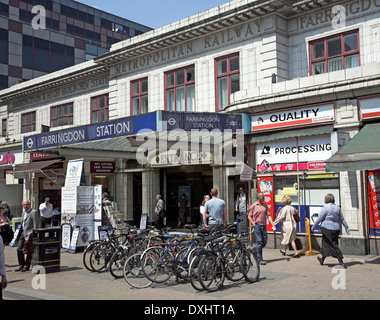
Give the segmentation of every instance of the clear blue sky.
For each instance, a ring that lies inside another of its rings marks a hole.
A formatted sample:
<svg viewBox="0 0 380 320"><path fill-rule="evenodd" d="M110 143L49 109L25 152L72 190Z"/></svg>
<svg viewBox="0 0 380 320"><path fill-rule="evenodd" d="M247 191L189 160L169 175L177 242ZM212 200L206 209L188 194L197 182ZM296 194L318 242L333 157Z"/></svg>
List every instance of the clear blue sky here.
<svg viewBox="0 0 380 320"><path fill-rule="evenodd" d="M126 19L139 23L152 28L157 28L209 9L228 2L230 0L76 0L79 2L119 16Z"/></svg>

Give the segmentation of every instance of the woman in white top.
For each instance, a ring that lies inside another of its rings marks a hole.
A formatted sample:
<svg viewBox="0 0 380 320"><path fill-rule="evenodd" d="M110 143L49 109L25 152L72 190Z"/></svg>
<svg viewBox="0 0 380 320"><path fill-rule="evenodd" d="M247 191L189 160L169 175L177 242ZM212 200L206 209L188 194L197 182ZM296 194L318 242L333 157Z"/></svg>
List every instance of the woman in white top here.
<svg viewBox="0 0 380 320"><path fill-rule="evenodd" d="M203 225L204 223L203 217L206 213L206 222L208 217L208 216L204 206L206 202L210 199L210 196L208 195L204 195L206 196L203 196L202 204L200 206L200 210L201 218L200 225Z"/></svg>
<svg viewBox="0 0 380 320"><path fill-rule="evenodd" d="M299 258L299 253L298 253L295 241L297 232L296 229L297 225L295 219L294 221L293 214L297 211L294 207L290 205L292 201L289 196L286 195L282 197L282 202L285 206L281 211L275 220L273 224L275 225L282 222L282 227L281 231L283 238L282 242L281 242L284 246L284 250L279 250L284 256L288 247L291 243L295 253L293 257L295 258Z"/></svg>

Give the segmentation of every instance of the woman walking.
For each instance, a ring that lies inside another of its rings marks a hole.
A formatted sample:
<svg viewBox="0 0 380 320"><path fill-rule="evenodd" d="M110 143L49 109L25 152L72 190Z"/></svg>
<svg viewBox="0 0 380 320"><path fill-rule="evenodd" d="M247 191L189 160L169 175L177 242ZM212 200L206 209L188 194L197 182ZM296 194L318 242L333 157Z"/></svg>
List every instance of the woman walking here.
<svg viewBox="0 0 380 320"><path fill-rule="evenodd" d="M319 217L311 229L312 233L317 225L318 226L321 222L322 242L321 252L322 257L316 257L322 266L324 261L327 256L331 256L337 258L341 266L345 267L343 260L343 255L339 247L338 239L341 232L341 225L343 224L345 228L347 234L350 234L350 230L342 214L341 210L339 206L335 205L335 200L334 195L328 193L325 197L325 204L322 209Z"/></svg>
<svg viewBox="0 0 380 320"><path fill-rule="evenodd" d="M297 231L296 230L297 225L294 219L293 214L297 211L291 204L292 200L288 195L283 196L281 201L285 206L281 211L273 223L275 226L282 221L282 225L281 232L283 238L281 244L284 244L284 249L279 251L284 255L286 254L286 251L291 243L293 249L295 253L293 257L298 259L300 256L297 250L296 243L295 244L296 235Z"/></svg>

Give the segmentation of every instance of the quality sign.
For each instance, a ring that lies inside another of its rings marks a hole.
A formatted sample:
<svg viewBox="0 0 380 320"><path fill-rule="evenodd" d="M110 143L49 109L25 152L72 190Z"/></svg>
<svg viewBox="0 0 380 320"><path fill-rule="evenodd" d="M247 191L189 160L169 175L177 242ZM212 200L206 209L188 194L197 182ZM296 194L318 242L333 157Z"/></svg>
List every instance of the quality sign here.
<svg viewBox="0 0 380 320"><path fill-rule="evenodd" d="M251 128L252 132L255 132L265 130L272 130L293 127L324 123L335 121L335 117L334 104L329 105L317 106L311 106L306 108L302 108L290 110L276 111L276 112L261 114L251 116Z"/></svg>

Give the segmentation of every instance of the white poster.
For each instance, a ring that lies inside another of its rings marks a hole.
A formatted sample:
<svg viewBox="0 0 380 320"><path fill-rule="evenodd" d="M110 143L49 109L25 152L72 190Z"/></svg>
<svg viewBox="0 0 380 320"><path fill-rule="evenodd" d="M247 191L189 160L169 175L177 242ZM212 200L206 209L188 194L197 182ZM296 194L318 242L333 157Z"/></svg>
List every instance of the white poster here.
<svg viewBox="0 0 380 320"><path fill-rule="evenodd" d="M77 192L76 187L62 187L61 198L62 196L61 203L61 208L62 218L64 218L64 215L71 214L76 214L77 212Z"/></svg>
<svg viewBox="0 0 380 320"><path fill-rule="evenodd" d="M77 242L77 247L83 247L89 245L90 241L94 240L94 227L93 214L77 214L75 218L75 224L80 227Z"/></svg>
<svg viewBox="0 0 380 320"><path fill-rule="evenodd" d="M99 185L94 187L94 239L97 240L99 239L98 227L102 225L102 187L103 186Z"/></svg>
<svg viewBox="0 0 380 320"><path fill-rule="evenodd" d="M240 181L251 181L253 175L254 169L247 165L243 163L241 165L240 177Z"/></svg>
<svg viewBox="0 0 380 320"><path fill-rule="evenodd" d="M80 184L82 173L84 163L84 159L80 159L76 160L72 160L68 162L66 174L65 187L74 186L79 186Z"/></svg>

